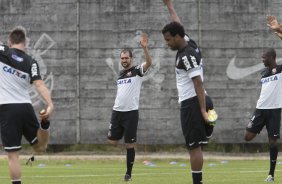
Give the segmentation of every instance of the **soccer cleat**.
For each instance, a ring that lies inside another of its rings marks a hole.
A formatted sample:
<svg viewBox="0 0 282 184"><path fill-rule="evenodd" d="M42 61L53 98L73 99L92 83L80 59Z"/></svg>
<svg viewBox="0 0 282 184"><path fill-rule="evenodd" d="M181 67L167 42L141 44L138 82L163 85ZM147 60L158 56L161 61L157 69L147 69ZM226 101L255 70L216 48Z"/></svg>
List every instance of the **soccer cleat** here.
<svg viewBox="0 0 282 184"><path fill-rule="evenodd" d="M127 174L125 174L124 179L125 182L131 181L131 176Z"/></svg>
<svg viewBox="0 0 282 184"><path fill-rule="evenodd" d="M266 179L265 178L265 182L274 182L274 177L271 176L273 175L268 175Z"/></svg>
<svg viewBox="0 0 282 184"><path fill-rule="evenodd" d="M28 160L27 159L26 165L32 166L32 163L35 159L33 154Z"/></svg>

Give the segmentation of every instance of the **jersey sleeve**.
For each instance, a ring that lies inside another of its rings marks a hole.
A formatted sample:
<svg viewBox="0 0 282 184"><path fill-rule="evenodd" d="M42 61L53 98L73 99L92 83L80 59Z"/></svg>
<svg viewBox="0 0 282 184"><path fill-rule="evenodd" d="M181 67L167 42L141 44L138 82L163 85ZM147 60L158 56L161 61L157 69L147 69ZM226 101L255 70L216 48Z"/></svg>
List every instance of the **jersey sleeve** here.
<svg viewBox="0 0 282 184"><path fill-rule="evenodd" d="M30 76L30 83L31 83L36 80L40 80L42 79L40 73L40 69L38 64L36 60L32 59L31 67L30 70L30 74L29 72Z"/></svg>
<svg viewBox="0 0 282 184"><path fill-rule="evenodd" d="M3 55L7 56L8 54L9 47L6 45L0 44L0 54Z"/></svg>
<svg viewBox="0 0 282 184"><path fill-rule="evenodd" d="M197 53L191 49L187 50L181 57L180 55L179 62L179 68L183 69L187 71L190 78L200 75L201 75L202 69L201 63L201 59Z"/></svg>
<svg viewBox="0 0 282 184"><path fill-rule="evenodd" d="M135 69L137 73L138 76L143 77L147 71L145 71L143 65L145 64L143 63L141 64L136 66Z"/></svg>
<svg viewBox="0 0 282 184"><path fill-rule="evenodd" d="M200 63L201 61L200 57L196 54L194 54L196 53L191 51L193 50L188 50L190 51L186 51L183 55L180 56L179 61L180 59L179 63L181 67L182 66L181 68L187 71L189 71L191 69L195 68L200 67Z"/></svg>

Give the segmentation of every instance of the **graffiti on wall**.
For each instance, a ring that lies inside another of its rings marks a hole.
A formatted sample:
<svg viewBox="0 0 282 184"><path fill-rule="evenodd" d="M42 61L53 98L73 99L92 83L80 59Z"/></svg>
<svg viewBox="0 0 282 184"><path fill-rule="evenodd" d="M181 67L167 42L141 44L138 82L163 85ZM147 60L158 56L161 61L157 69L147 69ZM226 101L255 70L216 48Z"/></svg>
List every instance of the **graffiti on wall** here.
<svg viewBox="0 0 282 184"><path fill-rule="evenodd" d="M51 93L53 89L53 76L52 72L49 72L47 67L42 57L42 55L43 55L51 49L56 43L48 34L45 33L44 32L36 42L32 48L28 45L27 48L27 52L33 57L34 57L37 62L38 62L40 69L41 76L50 92ZM36 88L31 88L29 92L31 97L32 103L35 106L39 105L42 101L44 103L40 96L35 89Z"/></svg>

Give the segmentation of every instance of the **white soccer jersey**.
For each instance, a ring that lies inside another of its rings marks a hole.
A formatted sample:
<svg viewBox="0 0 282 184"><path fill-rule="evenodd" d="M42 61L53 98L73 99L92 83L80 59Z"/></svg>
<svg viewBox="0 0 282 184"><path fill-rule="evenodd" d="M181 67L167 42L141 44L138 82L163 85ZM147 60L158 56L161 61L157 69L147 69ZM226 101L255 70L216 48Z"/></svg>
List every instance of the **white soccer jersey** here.
<svg viewBox="0 0 282 184"><path fill-rule="evenodd" d="M271 109L282 108L282 70L282 65L278 65L277 67L272 69L273 70L268 69L265 71L261 79L261 84L262 84L260 96L257 102L257 104L256 108L259 109Z"/></svg>
<svg viewBox="0 0 282 184"><path fill-rule="evenodd" d="M113 110L118 111L128 111L137 110L139 107L139 100L141 87L143 80L142 76L143 77L144 73L143 66L138 65L133 67L128 70L122 70L120 73L119 77L116 82L117 82L117 93L114 106L113 105Z"/></svg>
<svg viewBox="0 0 282 184"><path fill-rule="evenodd" d="M0 45L0 104L23 103L31 103L29 92L30 84L35 80L41 79L38 65L36 61L22 51L17 49L11 49L4 45Z"/></svg>
<svg viewBox="0 0 282 184"><path fill-rule="evenodd" d="M188 43L186 47L181 50L177 52L176 59L175 69L176 73L176 80L178 92L178 99L179 103L185 100L193 97L197 95L196 94L192 78L200 75L203 81L203 72L201 54L195 42L191 40L186 34L185 39Z"/></svg>

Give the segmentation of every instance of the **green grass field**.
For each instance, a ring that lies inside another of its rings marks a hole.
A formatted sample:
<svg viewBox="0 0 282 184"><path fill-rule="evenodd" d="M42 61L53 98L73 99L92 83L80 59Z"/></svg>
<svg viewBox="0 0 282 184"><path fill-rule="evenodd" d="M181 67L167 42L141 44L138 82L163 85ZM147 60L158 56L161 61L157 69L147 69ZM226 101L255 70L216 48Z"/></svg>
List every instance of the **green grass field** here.
<svg viewBox="0 0 282 184"><path fill-rule="evenodd" d="M22 180L24 184L121 184L126 183L122 180L125 172L125 162L123 158L118 159L99 159L95 160L87 159L47 159L37 158L31 167L25 165L25 160L21 160L23 172ZM220 160L206 160L204 166L204 184L254 184L265 183L264 180L267 176L269 164L268 160L230 160L226 161L224 159ZM143 164L144 159L138 158L135 163L133 174L133 180L129 183L136 184L192 184L189 164L187 160L183 159L156 159L148 160L152 166ZM0 184L10 184L10 180L8 176L7 165L6 161L3 157L0 161ZM282 165L279 163L276 168L276 177L275 184L282 183ZM175 164L171 164L172 161L176 162Z"/></svg>

